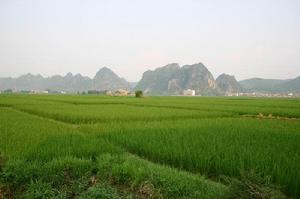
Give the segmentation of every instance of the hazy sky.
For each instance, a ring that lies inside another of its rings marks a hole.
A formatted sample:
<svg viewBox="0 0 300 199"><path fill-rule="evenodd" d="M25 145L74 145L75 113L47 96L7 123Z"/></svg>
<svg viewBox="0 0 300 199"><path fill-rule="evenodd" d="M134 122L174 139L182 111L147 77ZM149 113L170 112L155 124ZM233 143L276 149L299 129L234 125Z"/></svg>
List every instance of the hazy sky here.
<svg viewBox="0 0 300 199"><path fill-rule="evenodd" d="M300 75L300 0L146 0L0 0L0 76L11 76L15 77L29 72L46 76L57 74L64 75L68 72L77 73L93 77L100 67L106 66L112 69L119 75L130 81L138 81L144 71L175 62L181 64L192 64L200 61L205 64L215 77L222 73L234 74L238 80L251 77L280 78L292 78Z"/></svg>

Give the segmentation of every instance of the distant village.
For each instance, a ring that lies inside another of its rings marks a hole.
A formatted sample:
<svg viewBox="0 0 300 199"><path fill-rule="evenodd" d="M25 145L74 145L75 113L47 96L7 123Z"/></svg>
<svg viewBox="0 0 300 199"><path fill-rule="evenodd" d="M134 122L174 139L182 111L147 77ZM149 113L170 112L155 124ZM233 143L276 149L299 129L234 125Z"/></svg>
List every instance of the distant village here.
<svg viewBox="0 0 300 199"><path fill-rule="evenodd" d="M228 92L224 94L224 96L237 97L241 96L252 97L300 97L300 93L265 93L253 92L249 93L245 92L235 93L228 93ZM184 96L197 96L195 90L189 89L185 90L184 90L182 94ZM197 95L200 96L202 95Z"/></svg>
<svg viewBox="0 0 300 199"><path fill-rule="evenodd" d="M114 91L108 90L98 91L100 90L91 90L80 92L75 93L73 92L61 91L57 91L48 89L44 90L29 90L31 91L25 90L16 90L9 89L2 91L0 89L0 93L14 93L33 94L70 94L89 95L98 95L117 96L134 96L135 94L135 92L123 89L118 89Z"/></svg>
<svg viewBox="0 0 300 199"><path fill-rule="evenodd" d="M6 94L12 93L29 94L63 94L61 95L68 94L89 95L96 95L117 96L135 96L135 91L125 90L127 89L107 90L90 90L81 92L73 93L75 92L60 91L56 91L48 89L44 90L17 90L7 89L5 90L0 91L0 95L1 93ZM243 97L241 96L250 97L300 97L300 93L271 93L249 92L241 92L239 93L226 93L221 96L238 97ZM181 94L175 96L203 96L200 94L196 94L196 91L192 89L185 89L187 90L183 90Z"/></svg>
<svg viewBox="0 0 300 199"><path fill-rule="evenodd" d="M300 94L298 93L265 93L254 92L250 93L229 93L225 95L228 96L239 96L256 97L300 97Z"/></svg>

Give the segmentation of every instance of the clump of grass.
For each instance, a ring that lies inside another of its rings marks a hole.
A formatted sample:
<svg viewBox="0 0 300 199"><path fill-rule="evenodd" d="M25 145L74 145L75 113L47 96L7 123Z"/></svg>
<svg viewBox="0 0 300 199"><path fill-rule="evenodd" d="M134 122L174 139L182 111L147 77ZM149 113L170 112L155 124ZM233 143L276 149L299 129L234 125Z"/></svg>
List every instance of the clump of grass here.
<svg viewBox="0 0 300 199"><path fill-rule="evenodd" d="M148 198L213 198L217 198L226 193L227 189L224 185L207 180L200 176L170 168L170 167L158 165L129 154L117 155L104 154L99 157L98 160L99 173L112 184L118 186L120 185L128 187L138 196Z"/></svg>
<svg viewBox="0 0 300 199"><path fill-rule="evenodd" d="M5 165L7 160L4 156L4 155L0 150L0 173L1 173Z"/></svg>
<svg viewBox="0 0 300 199"><path fill-rule="evenodd" d="M161 199L163 198L162 194L158 193L160 192L156 190L153 184L147 181L144 182L139 185L136 195L136 198L161 198Z"/></svg>
<svg viewBox="0 0 300 199"><path fill-rule="evenodd" d="M78 195L89 187L92 167L92 162L89 160L78 159L70 157L59 159L44 163L38 162L30 162L30 165L25 161L18 161L10 162L5 168L0 178L0 182L6 185L8 193L13 193L17 196L28 196L28 198L40 198L42 195L45 198L54 196L61 196L61 194L67 197L72 197Z"/></svg>
<svg viewBox="0 0 300 199"><path fill-rule="evenodd" d="M96 186L90 187L84 192L83 193L79 195L78 199L96 199L94 198L101 199L121 199L121 197L119 195L117 189L107 184L103 184L103 183L101 184L97 184Z"/></svg>
<svg viewBox="0 0 300 199"><path fill-rule="evenodd" d="M283 199L287 198L283 193L279 191L280 189L271 184L269 180L267 180L259 175L252 171L248 172L244 172L242 173L240 178L239 179L226 177L224 175L223 179L229 184L229 190L228 195L224 198L233 199L237 198L242 199Z"/></svg>
<svg viewBox="0 0 300 199"><path fill-rule="evenodd" d="M32 199L49 198L59 198L58 196L60 195L58 191L58 190L53 189L51 183L47 183L37 180L39 181L33 181L29 184L25 194L24 193L24 198L28 199Z"/></svg>
<svg viewBox="0 0 300 199"><path fill-rule="evenodd" d="M0 150L0 175L1 177L6 161L6 159L5 159L3 154ZM5 198L7 193L6 192L6 186L1 183L1 180L0 183L0 199L3 198Z"/></svg>

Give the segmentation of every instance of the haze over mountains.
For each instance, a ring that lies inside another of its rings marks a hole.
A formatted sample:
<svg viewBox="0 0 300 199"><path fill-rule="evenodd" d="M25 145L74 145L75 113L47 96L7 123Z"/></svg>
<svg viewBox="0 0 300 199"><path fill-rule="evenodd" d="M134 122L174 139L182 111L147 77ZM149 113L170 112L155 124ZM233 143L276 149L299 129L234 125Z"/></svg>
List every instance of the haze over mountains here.
<svg viewBox="0 0 300 199"><path fill-rule="evenodd" d="M181 67L176 63L172 63L174 64L169 64L163 67L158 68L153 71L148 71L144 72L143 77L137 85L137 89L143 90L147 93L167 95L174 94L180 94L183 90L188 89L192 89L196 91L196 94L209 95L216 95L218 92L216 83L213 76L210 72L202 63L191 65L185 65Z"/></svg>
<svg viewBox="0 0 300 199"><path fill-rule="evenodd" d="M292 79L283 80L273 79L251 78L252 79L243 80L239 82L243 89L249 92L253 92L270 93L281 93L292 92L299 93L300 91L300 76L296 77L298 78Z"/></svg>
<svg viewBox="0 0 300 199"><path fill-rule="evenodd" d="M104 67L98 71L93 79L83 76L80 74L73 75L72 73L68 73L68 74L64 76L56 75L49 77L44 78L40 75L35 75L29 74L23 75L17 78L0 78L0 90L13 89L11 90L19 91L23 90L30 91L32 90L37 91L45 90L60 91L71 92L69 93L81 92L91 90L100 90L98 91L107 90L125 89L127 90L131 89L130 84L124 79L119 77L112 71L108 68Z"/></svg>
<svg viewBox="0 0 300 199"><path fill-rule="evenodd" d="M74 75L70 73L64 76L56 75L44 78L40 75L35 75L29 74L23 75L17 78L0 78L0 90L4 90L11 89L15 91L20 91L25 90L30 91L32 90L37 91L48 90L70 92L70 93L81 92L91 90L96 90L98 91L124 89L129 90L141 90L150 95L178 95L187 89L194 89L197 95L225 95L231 93L249 92L272 93L290 93L288 92L300 93L300 76L294 79L281 80L254 78L245 80L238 82L234 76L226 74L221 75L215 79L209 70L201 63L180 66L176 63L172 63L165 66L157 68L153 71L149 70L144 73L141 80L137 83L131 83L115 74L113 71L106 67L101 68L96 74L94 78L85 77L80 74Z"/></svg>

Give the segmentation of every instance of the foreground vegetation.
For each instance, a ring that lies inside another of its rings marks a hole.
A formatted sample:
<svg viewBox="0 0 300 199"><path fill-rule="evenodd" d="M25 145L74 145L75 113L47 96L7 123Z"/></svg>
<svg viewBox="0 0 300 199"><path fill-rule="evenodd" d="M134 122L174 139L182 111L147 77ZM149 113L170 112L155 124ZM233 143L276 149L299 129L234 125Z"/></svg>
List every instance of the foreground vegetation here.
<svg viewBox="0 0 300 199"><path fill-rule="evenodd" d="M0 198L203 198L300 198L300 99L233 98L153 97L149 98L41 95L1 95L0 103Z"/></svg>

